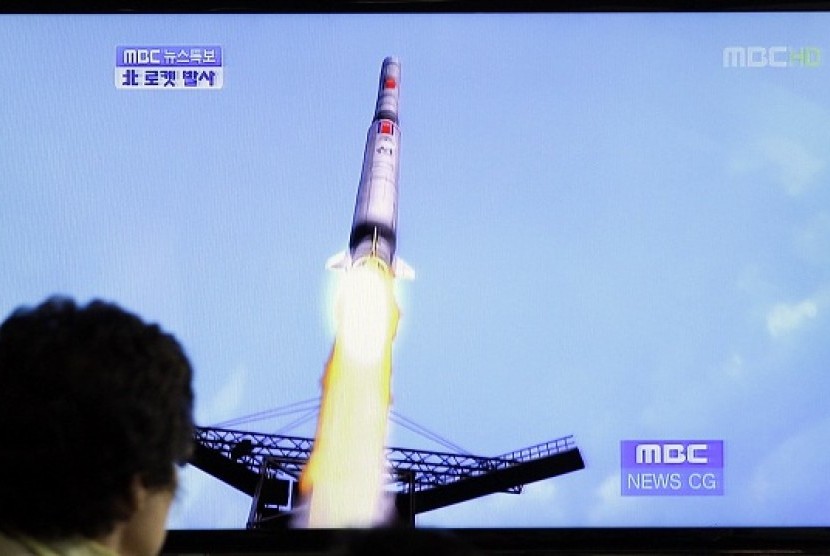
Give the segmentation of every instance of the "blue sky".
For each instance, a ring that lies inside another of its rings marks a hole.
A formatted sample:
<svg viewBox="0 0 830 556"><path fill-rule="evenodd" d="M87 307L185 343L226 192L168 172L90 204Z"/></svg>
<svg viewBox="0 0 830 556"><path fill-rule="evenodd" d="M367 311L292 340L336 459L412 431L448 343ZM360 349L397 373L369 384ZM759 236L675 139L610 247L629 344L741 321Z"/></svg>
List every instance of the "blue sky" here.
<svg viewBox="0 0 830 556"><path fill-rule="evenodd" d="M529 486L521 496L502 494L419 516L419 524L449 526L828 525L830 418L825 394L830 386L830 227L828 67L722 68L725 46L816 47L827 53L828 17L816 14L536 15L286 16L3 16L0 20L0 98L0 223L0 313L60 291L80 300L105 297L163 324L182 340L196 368L197 421L209 424L315 397L332 338L328 304L335 278L323 269L327 257L345 248L381 60L395 54L402 62L401 124L402 134L398 252L417 271L416 281L398 285L402 314L394 358L394 410L479 455L495 455L573 433L588 465L583 471ZM726 447L723 497L620 497L620 441L633 439L717 439ZM225 85L221 91L162 92L117 90L113 83L116 46L217 44L223 47ZM172 527L244 527L250 500L197 470L188 469L171 516ZM431 449L436 445L394 427L390 444ZM262 422L251 428L274 432L285 423ZM313 434L311 422L295 434Z"/></svg>

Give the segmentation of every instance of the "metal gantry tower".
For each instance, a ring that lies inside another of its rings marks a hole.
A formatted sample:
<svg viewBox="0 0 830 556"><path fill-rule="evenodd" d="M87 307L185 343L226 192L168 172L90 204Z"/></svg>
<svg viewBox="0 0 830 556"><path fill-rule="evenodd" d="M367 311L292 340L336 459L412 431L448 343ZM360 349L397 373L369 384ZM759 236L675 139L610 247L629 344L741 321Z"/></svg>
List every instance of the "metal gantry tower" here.
<svg viewBox="0 0 830 556"><path fill-rule="evenodd" d="M498 492L520 493L523 485L585 468L584 461L572 437L568 436L493 457L390 447L386 449L390 491L395 493L395 503L401 520L414 524L414 515ZM290 515L298 501L298 483L301 472L312 451L314 439L209 427L197 427L195 435L196 449L191 464L253 498L248 528L287 527Z"/></svg>

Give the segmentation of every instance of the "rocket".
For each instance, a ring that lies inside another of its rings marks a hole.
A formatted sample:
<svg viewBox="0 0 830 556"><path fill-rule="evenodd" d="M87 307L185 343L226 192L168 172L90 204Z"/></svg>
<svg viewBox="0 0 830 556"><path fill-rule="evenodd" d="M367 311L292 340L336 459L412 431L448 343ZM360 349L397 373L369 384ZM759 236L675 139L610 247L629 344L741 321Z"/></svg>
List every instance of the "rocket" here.
<svg viewBox="0 0 830 556"><path fill-rule="evenodd" d="M371 258L381 261L396 278L414 278L414 270L396 256L398 184L400 151L400 131L398 120L401 70L399 59L387 56L382 63L374 117L368 131L360 180L358 187L348 249L330 258L325 266L331 269L344 269L360 265Z"/></svg>

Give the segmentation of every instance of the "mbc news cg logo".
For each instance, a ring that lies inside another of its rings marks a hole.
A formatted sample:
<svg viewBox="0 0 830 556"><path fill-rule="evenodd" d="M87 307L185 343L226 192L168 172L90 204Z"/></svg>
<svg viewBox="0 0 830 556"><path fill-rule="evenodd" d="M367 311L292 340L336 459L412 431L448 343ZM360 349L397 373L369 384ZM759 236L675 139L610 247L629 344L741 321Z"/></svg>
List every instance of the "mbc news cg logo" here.
<svg viewBox="0 0 830 556"><path fill-rule="evenodd" d="M710 496L723 495L724 490L723 477L723 441L717 440L627 440L621 442L621 495L626 496Z"/></svg>
<svg viewBox="0 0 830 556"><path fill-rule="evenodd" d="M755 46L731 46L723 48L723 68L815 68L820 66L822 62L822 54L821 49L814 47L801 47L773 46L769 47Z"/></svg>

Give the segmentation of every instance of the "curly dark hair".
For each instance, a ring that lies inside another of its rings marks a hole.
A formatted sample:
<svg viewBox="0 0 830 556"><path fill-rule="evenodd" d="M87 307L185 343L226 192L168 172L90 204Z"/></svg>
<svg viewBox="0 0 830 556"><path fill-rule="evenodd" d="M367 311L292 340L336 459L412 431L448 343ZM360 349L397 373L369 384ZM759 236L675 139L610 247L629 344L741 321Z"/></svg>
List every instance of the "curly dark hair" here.
<svg viewBox="0 0 830 556"><path fill-rule="evenodd" d="M81 535L92 539L111 532L115 524L133 514L131 487L137 476L147 488L175 488L176 464L183 465L192 453L193 434L191 366L180 344L168 333L113 304L95 300L82 308L69 298L53 297L34 308L18 308L0 327L0 471L0 531L48 539Z"/></svg>

